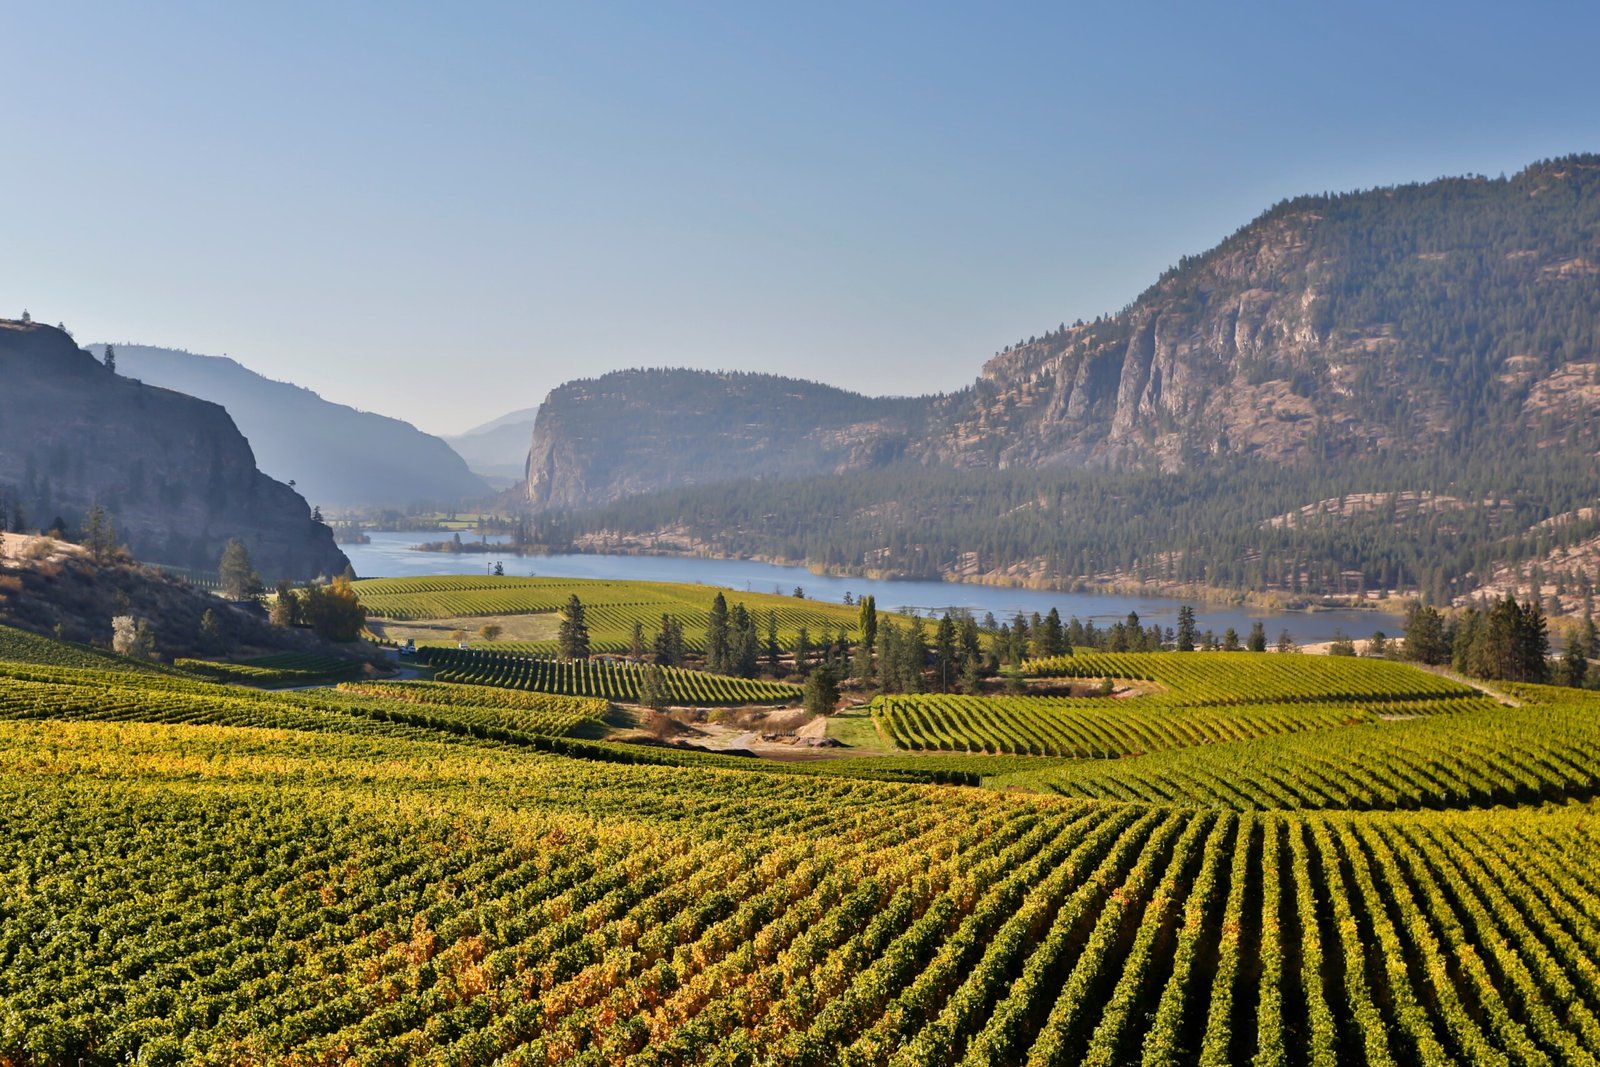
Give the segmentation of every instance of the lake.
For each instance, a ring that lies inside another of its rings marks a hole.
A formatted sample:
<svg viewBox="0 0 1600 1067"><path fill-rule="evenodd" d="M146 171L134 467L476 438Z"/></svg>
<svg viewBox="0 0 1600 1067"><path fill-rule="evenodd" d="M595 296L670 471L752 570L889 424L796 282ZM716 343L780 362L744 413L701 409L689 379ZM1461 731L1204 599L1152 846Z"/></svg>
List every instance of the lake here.
<svg viewBox="0 0 1600 1067"><path fill-rule="evenodd" d="M843 603L845 596L875 595L880 609L928 614L959 607L981 616L988 611L1004 622L1020 612L1045 614L1054 605L1065 621L1074 616L1103 626L1137 612L1143 622L1175 627L1179 599L1026 590L968 583L871 580L867 578L819 576L803 568L747 560L589 554L527 556L413 551L412 545L449 538L438 532L370 532L370 544L341 546L360 577L399 577L438 574L487 574L497 561L503 564L506 575L655 581L713 585L754 592L790 594L798 585L810 599ZM1270 643L1286 628L1300 644L1327 641L1340 632L1352 637L1366 637L1380 629L1394 637L1402 623L1396 615L1360 610L1280 611L1249 607L1195 604L1199 628L1221 633L1230 625L1243 637L1257 618L1264 622ZM480 536L463 534L464 540L480 540ZM504 539L490 536L489 543L501 543Z"/></svg>

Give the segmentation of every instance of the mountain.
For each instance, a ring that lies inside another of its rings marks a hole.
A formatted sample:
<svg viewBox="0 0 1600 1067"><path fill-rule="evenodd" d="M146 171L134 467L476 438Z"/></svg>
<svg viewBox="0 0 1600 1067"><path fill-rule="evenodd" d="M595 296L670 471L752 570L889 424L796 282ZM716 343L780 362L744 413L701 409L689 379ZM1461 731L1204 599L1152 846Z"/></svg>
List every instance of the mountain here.
<svg viewBox="0 0 1600 1067"><path fill-rule="evenodd" d="M214 571L229 538L242 539L263 577L305 579L342 570L348 563L327 526L314 521L302 496L258 470L250 446L222 406L112 373L60 329L0 319L0 485L0 495L14 526L19 507L28 526L37 527L58 516L76 529L85 511L96 502L110 514L118 534L140 559Z"/></svg>
<svg viewBox="0 0 1600 1067"><path fill-rule="evenodd" d="M515 411L458 435L448 435L443 438L457 454L462 457L473 472L502 488L523 480L526 476L530 441L538 408L527 408Z"/></svg>
<svg viewBox="0 0 1600 1067"><path fill-rule="evenodd" d="M872 468L901 457L926 431L932 399L871 398L816 383L763 374L670 370L628 370L568 383L554 390L538 410L528 463L527 496L537 508L593 505L643 491L754 476L781 478Z"/></svg>
<svg viewBox="0 0 1600 1067"><path fill-rule="evenodd" d="M798 381L759 390L739 377L683 372L631 372L557 388L538 411L527 495L534 507L598 505L625 495L723 479L870 469L903 460L956 469L1136 468L1185 471L1227 455L1298 465L1405 451L1410 455L1578 440L1593 444L1600 435L1600 168L1600 156L1575 156L1531 166L1511 179L1468 177L1346 194L1303 197L1280 203L1203 255L1186 257L1120 313L1050 331L996 353L973 386L946 397L877 402Z"/></svg>
<svg viewBox="0 0 1600 1067"><path fill-rule="evenodd" d="M1186 258L1120 314L1058 330L999 354L987 364L979 381L947 409L945 426L927 459L959 466L1103 466L1126 462L1172 470L1192 467L1222 453L1296 463L1340 457L1456 450L1472 439L1492 448L1529 430L1536 441L1570 433L1594 442L1600 398L1600 156L1580 156L1531 166L1511 179L1457 178L1350 194L1303 197L1279 204L1202 256Z"/></svg>
<svg viewBox="0 0 1600 1067"><path fill-rule="evenodd" d="M249 440L263 470L280 480L293 480L305 498L322 507L370 506L400 508L429 503L449 504L489 494L489 488L445 442L405 422L327 401L308 389L268 379L229 359L141 345L115 344L119 373L223 405ZM90 350L103 356L104 345L94 345Z"/></svg>
<svg viewBox="0 0 1600 1067"><path fill-rule="evenodd" d="M860 426L847 462L829 471L769 470L743 445L743 427L765 416L710 380L698 402L718 418L680 417L673 441L599 432L585 422L586 387L557 389L540 411L530 503L581 511L550 515L542 536L578 546L756 555L856 571L1063 586L1263 592L1298 600L1420 590L1442 602L1493 589L1531 590L1576 612L1600 583L1600 197L1600 155L1540 162L1509 178L1464 177L1346 194L1301 197L1278 204L1207 252L1183 259L1119 313L1052 329L994 354L973 386L948 396L899 402L919 412L917 433ZM648 405L650 381L621 379L604 409L615 415ZM781 434L802 442L818 428L797 414ZM703 471L662 473L695 462L683 456L714 457Z"/></svg>

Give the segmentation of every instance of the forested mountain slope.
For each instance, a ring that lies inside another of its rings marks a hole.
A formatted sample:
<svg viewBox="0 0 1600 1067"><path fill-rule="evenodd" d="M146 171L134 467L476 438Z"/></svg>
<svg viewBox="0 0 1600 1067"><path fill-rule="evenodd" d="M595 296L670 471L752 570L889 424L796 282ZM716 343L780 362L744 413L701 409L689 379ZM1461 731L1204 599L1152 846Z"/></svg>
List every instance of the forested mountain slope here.
<svg viewBox="0 0 1600 1067"><path fill-rule="evenodd" d="M538 411L529 459L527 491L535 507L574 506L601 503L632 493L672 486L710 483L746 476L788 477L867 468L893 460L927 435L928 399L869 398L827 386L770 375L679 370L629 370L568 383L553 391Z"/></svg>
<svg viewBox="0 0 1600 1067"><path fill-rule="evenodd" d="M1203 255L1184 260L1120 313L1032 337L994 356L972 388L927 402L920 433L854 440L853 463L780 484L754 468L732 477L746 453L724 429L733 419L686 421L680 428L696 455L718 456L701 478L659 479L641 462L626 483L572 478L573 471L606 469L607 438L567 436L559 389L548 406L532 503L590 507L588 514L550 516L546 538L599 547L751 554L857 570L1063 585L1198 586L1309 597L1420 591L1442 600L1487 589L1533 591L1578 611L1600 576L1600 174L1600 155L1535 164L1510 179L1463 178L1282 202ZM539 491L539 480L587 488L556 497ZM643 391L611 400L617 409L645 401ZM613 496L656 490L591 510Z"/></svg>
<svg viewBox="0 0 1600 1067"><path fill-rule="evenodd" d="M965 466L1105 465L1122 460L1169 469L1192 467L1214 454L1235 454L1297 462L1405 450L1409 453L1577 440L1594 447L1600 411L1600 156L1581 156L1531 166L1511 179L1461 178L1347 194L1303 197L1279 204L1202 256L1186 258L1120 314L1054 331L996 355L972 390L952 400L926 458Z"/></svg>
<svg viewBox="0 0 1600 1067"><path fill-rule="evenodd" d="M230 359L142 345L115 344L119 373L223 405L249 440L262 469L279 480L292 480L311 503L324 507L367 505L399 508L428 503L450 504L489 493L488 487L445 442L400 420L329 402L308 389L264 377ZM90 347L103 356L103 344Z"/></svg>

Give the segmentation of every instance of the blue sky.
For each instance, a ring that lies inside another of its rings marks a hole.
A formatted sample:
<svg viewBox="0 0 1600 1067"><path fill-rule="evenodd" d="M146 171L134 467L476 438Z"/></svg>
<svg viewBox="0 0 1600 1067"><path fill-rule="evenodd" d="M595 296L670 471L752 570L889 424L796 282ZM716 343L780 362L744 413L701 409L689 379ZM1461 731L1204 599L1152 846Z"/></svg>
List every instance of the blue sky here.
<svg viewBox="0 0 1600 1067"><path fill-rule="evenodd" d="M677 365L774 371L881 394L959 389L998 347L1061 322L1119 309L1181 255L1203 250L1284 196L1473 173L1512 172L1536 158L1600 149L1600 8L1583 3L895 4L280 4L88 3L5 5L6 62L0 65L0 204L0 313L65 322L81 341L134 341L233 356L254 369L438 432L454 432L539 400L560 381L619 367Z"/></svg>

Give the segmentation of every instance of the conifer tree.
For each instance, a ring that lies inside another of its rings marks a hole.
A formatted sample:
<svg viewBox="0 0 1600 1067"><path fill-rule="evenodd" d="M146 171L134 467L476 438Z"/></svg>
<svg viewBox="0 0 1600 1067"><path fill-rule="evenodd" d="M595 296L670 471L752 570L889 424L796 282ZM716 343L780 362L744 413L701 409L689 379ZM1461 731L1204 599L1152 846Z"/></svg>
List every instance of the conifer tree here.
<svg viewBox="0 0 1600 1067"><path fill-rule="evenodd" d="M706 670L715 673L727 673L729 668L729 609L724 595L719 592L715 596L710 609L708 619L706 645Z"/></svg>
<svg viewBox="0 0 1600 1067"><path fill-rule="evenodd" d="M1182 653L1192 653L1195 648L1195 609L1186 604L1178 607L1178 650Z"/></svg>
<svg viewBox="0 0 1600 1067"><path fill-rule="evenodd" d="M557 637L558 657L564 661L571 661L585 659L590 655L590 636L586 623L584 607L576 594L572 594L563 611Z"/></svg>

